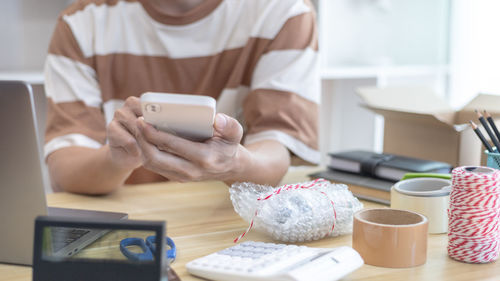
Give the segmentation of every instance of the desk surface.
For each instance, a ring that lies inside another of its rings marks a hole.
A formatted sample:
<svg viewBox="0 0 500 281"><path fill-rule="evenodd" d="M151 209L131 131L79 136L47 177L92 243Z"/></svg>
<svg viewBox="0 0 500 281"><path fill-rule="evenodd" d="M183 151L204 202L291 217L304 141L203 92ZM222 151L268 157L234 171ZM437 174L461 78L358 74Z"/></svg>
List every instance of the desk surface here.
<svg viewBox="0 0 500 281"><path fill-rule="evenodd" d="M220 182L182 183L166 183L129 186L109 196L93 197L62 193L48 195L48 202L50 206L122 212L128 212L130 219L167 220L167 234L174 239L178 249L178 258L172 266L182 280L201 280L188 274L184 266L188 261L234 245L233 240L247 228L248 224L234 212L226 185ZM344 280L486 280L500 280L500 262L478 265L461 263L448 258L446 251L447 235L429 235L427 263L422 266L404 269L390 269L365 265L360 269L348 276ZM12 281L31 280L31 267L0 265L0 281L7 280ZM327 238L303 244L312 247L333 247L351 244L351 235L345 235L340 237ZM273 242L268 236L251 230L242 240ZM284 182L297 182L305 179L306 171L295 171L288 174ZM369 208L381 206L368 202L362 202Z"/></svg>

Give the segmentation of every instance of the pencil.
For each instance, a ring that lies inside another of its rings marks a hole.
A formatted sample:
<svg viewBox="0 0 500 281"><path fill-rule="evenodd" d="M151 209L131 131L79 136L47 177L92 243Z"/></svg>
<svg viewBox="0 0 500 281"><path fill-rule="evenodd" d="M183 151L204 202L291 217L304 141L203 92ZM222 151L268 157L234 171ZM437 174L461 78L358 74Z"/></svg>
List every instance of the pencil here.
<svg viewBox="0 0 500 281"><path fill-rule="evenodd" d="M484 114L495 134L498 140L500 141L500 133L493 119L489 113L485 110L484 109ZM498 146L497 148L497 152L499 152L500 150L499 150L500 148Z"/></svg>
<svg viewBox="0 0 500 281"><path fill-rule="evenodd" d="M471 126L483 144L489 152L493 152L493 150L491 146L484 137L483 135L475 123L471 120L469 121L471 125Z"/></svg>
<svg viewBox="0 0 500 281"><path fill-rule="evenodd" d="M500 144L497 138L493 133L490 128L490 127L485 119L481 113L477 110L475 110L479 120L483 126L490 138L494 144L496 148L496 151L499 151L500 147Z"/></svg>

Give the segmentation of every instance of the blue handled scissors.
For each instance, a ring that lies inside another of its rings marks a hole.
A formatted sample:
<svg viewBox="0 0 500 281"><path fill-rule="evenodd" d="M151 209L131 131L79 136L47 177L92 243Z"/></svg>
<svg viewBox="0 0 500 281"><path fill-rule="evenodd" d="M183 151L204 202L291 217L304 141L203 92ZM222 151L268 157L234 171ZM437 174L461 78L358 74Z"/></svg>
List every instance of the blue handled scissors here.
<svg viewBox="0 0 500 281"><path fill-rule="evenodd" d="M156 246L155 242L156 240L156 236L148 236L145 240L141 238L134 238L136 237L122 239L120 242L120 250L124 256L130 260L137 261L152 261L156 250ZM176 247L174 241L170 238L166 236L166 244L171 248L166 251L166 257L170 264L175 261L176 255ZM131 251L126 247L130 246L137 246L141 248L143 252L141 253L136 253Z"/></svg>

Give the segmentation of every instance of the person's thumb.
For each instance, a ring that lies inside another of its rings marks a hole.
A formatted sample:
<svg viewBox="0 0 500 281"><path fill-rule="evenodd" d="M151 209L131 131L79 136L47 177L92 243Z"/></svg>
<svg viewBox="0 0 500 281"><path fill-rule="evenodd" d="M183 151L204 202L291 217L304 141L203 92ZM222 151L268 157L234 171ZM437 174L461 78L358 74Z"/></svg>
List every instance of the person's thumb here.
<svg viewBox="0 0 500 281"><path fill-rule="evenodd" d="M214 128L220 137L230 142L240 143L243 133L243 129L239 122L235 119L224 114L218 113L215 118Z"/></svg>

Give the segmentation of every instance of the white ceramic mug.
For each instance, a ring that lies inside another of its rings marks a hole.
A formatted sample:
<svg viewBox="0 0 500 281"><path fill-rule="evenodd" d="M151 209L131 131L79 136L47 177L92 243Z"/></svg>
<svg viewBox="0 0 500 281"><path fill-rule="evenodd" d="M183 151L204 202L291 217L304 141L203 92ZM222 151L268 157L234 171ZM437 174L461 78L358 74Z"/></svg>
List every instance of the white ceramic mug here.
<svg viewBox="0 0 500 281"><path fill-rule="evenodd" d="M449 196L451 189L451 180L436 178L414 178L412 179L404 180L397 183L391 188L391 208L398 209L402 209L417 212L427 217L429 221L429 225L428 229L429 233L446 233L448 228L448 221L447 210L449 203Z"/></svg>

